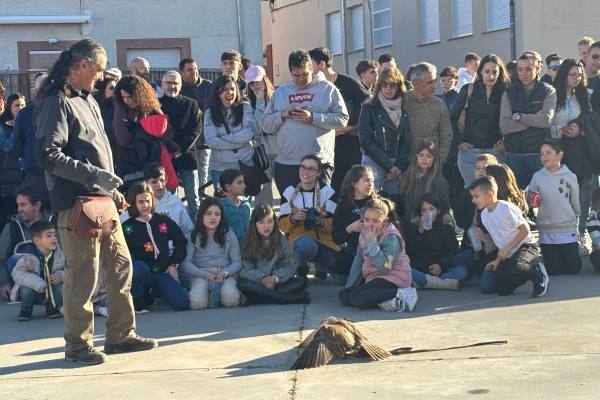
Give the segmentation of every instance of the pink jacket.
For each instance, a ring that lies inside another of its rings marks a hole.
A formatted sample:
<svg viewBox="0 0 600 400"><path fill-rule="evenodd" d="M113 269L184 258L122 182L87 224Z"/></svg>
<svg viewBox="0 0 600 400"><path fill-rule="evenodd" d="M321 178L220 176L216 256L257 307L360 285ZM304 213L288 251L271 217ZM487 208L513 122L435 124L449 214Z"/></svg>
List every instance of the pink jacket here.
<svg viewBox="0 0 600 400"><path fill-rule="evenodd" d="M362 233L359 238L359 247L358 251L362 251L364 259L362 269L363 276L366 283L375 278L382 278L394 284L399 288L406 288L411 286L412 280L410 261L405 250L405 242L397 228L389 222L377 239L378 247L371 246L366 242ZM386 238L391 235L396 236L397 240L396 244L400 248L386 248L384 252L380 247ZM372 250L374 254L370 254L369 250Z"/></svg>

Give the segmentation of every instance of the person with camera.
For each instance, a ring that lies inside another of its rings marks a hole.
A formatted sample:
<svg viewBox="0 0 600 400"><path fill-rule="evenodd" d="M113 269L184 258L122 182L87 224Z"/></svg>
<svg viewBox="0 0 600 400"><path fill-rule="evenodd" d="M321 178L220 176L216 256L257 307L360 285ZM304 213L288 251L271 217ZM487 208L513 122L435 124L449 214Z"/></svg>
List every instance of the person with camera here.
<svg viewBox="0 0 600 400"><path fill-rule="evenodd" d="M320 278L326 278L328 272L335 272L339 247L332 240L332 217L337 205L331 199L335 192L329 185L320 186L319 177L323 170L322 160L314 154L305 155L301 160L299 170L300 183L296 186L290 186L285 189L282 196L287 200L281 205L279 222L281 230L286 234L293 249L298 266L297 273L298 277L306 277L308 270L308 262L318 262L316 276Z"/></svg>

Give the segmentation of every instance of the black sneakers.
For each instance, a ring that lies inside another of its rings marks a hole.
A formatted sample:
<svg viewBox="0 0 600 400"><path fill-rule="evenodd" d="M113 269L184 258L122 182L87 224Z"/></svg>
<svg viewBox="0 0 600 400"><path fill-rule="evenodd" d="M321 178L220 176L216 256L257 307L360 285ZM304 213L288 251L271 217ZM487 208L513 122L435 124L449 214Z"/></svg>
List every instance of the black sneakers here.
<svg viewBox="0 0 600 400"><path fill-rule="evenodd" d="M533 286L532 297L542 297L547 293L549 284L549 277L545 268L543 262L539 261L535 267L536 271L538 272L539 276L538 280L533 282Z"/></svg>
<svg viewBox="0 0 600 400"><path fill-rule="evenodd" d="M55 307L48 301L46 304L46 316L50 319L55 319L63 317L59 310Z"/></svg>
<svg viewBox="0 0 600 400"><path fill-rule="evenodd" d="M150 350L154 348L158 347L158 343L156 339L149 338L145 338L137 335L127 338L121 343L113 344L105 343L104 349L104 353L109 354L117 354L122 353L143 351Z"/></svg>
<svg viewBox="0 0 600 400"><path fill-rule="evenodd" d="M18 316L18 321L29 321L31 320L32 312L33 311L21 310Z"/></svg>

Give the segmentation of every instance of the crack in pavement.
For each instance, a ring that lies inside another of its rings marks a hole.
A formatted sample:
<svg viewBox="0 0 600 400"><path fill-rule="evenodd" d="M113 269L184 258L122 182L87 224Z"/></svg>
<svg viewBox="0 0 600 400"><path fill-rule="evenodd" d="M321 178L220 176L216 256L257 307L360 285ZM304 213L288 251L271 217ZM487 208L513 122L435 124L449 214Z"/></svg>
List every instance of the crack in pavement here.
<svg viewBox="0 0 600 400"><path fill-rule="evenodd" d="M215 370L220 371L224 371L244 369L246 370L265 369L271 369L282 365L249 365L242 368L210 367L184 368L155 369L147 370L120 371L97 373L76 374L54 375L46 375L19 377L14 377L0 378L0 381L14 381L30 379L61 378L99 376L114 376L134 374L142 374L172 372L202 371L207 372ZM458 361L506 359L513 359L518 358L522 359L581 356L600 356L600 352L586 352L582 353L559 353L527 355L474 356L466 357L456 357L394 360L392 357L378 362L379 364L400 363L404 362L409 363L446 361ZM288 392L294 400L296 392L298 371L294 371L292 381L293 386ZM332 365L351 365L351 362L344 362L339 364L329 364ZM275 372L289 372L284 370ZM358 364L366 364L366 362L362 362ZM402 356L393 356L395 358Z"/></svg>
<svg viewBox="0 0 600 400"><path fill-rule="evenodd" d="M302 312L299 329L298 330L298 346L303 340L303 334L304 326L306 318L307 305L305 303L302 307ZM298 381L298 370L295 370L291 379L292 386L288 392L290 400L295 400ZM296 351L296 356L298 356L300 352L300 348L297 346Z"/></svg>

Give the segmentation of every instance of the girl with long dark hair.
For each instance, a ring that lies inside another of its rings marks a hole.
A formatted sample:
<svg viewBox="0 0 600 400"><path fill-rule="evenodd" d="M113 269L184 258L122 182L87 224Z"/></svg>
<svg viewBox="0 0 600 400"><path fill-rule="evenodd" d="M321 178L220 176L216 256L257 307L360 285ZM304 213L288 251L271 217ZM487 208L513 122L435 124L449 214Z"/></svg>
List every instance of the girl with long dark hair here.
<svg viewBox="0 0 600 400"><path fill-rule="evenodd" d="M480 62L474 82L463 86L457 98L450 109L450 117L457 131L459 129L456 125L464 110L464 127L463 132L456 132L462 136L459 142L458 166L466 187L474 180L475 159L481 154L488 153L500 158L503 151L502 135L500 130L499 121L501 98L510 81L502 61L496 54L487 54Z"/></svg>
<svg viewBox="0 0 600 400"><path fill-rule="evenodd" d="M236 276L242 265L239 242L234 233L229 228L222 205L218 199L213 197L207 197L201 202L191 240L188 244L186 258L182 264L182 270L190 276L190 308L195 309L213 308L221 306L230 307L236 307L240 305L241 297L236 282Z"/></svg>
<svg viewBox="0 0 600 400"><path fill-rule="evenodd" d="M239 288L247 298L249 303L274 303L278 304L309 303L310 298L306 289L307 283L305 278L295 277L296 269L296 262L292 253L292 249L286 237L279 229L278 222L271 205L260 204L253 210L248 230L245 236L242 253L243 265L238 282Z"/></svg>
<svg viewBox="0 0 600 400"><path fill-rule="evenodd" d="M214 81L208 101L208 108L204 117L204 135L206 143L211 150L209 165L213 184L217 189L220 175L225 169L240 169L240 163L247 165L253 165L252 159L254 152L251 142L255 135L256 127L252 109L249 103L243 98L236 81L232 76L222 75Z"/></svg>

